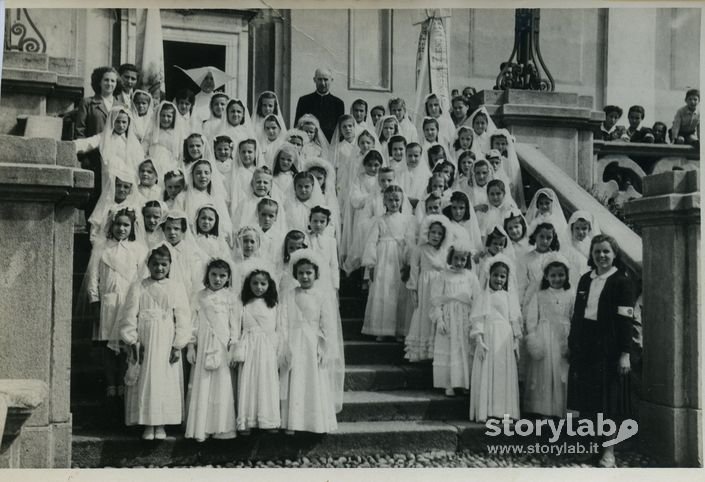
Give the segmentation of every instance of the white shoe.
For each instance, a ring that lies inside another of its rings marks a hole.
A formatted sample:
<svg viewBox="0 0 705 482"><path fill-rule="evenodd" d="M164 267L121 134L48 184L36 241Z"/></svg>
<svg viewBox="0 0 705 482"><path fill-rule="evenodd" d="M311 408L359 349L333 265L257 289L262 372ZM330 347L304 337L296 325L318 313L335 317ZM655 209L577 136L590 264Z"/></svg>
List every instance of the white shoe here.
<svg viewBox="0 0 705 482"><path fill-rule="evenodd" d="M159 426L155 428L154 433L154 439L159 440L163 440L166 438L166 434L165 430L163 426Z"/></svg>
<svg viewBox="0 0 705 482"><path fill-rule="evenodd" d="M142 439L147 440L154 440L155 436L154 426L146 426L144 431L142 435Z"/></svg>

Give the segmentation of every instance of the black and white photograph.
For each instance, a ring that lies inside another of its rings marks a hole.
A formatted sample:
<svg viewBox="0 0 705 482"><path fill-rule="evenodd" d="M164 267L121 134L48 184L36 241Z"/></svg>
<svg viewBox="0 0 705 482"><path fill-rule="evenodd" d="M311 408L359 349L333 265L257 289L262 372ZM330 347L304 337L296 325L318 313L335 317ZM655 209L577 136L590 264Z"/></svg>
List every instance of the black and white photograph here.
<svg viewBox="0 0 705 482"><path fill-rule="evenodd" d="M416 475L420 479L518 476L518 469L574 468L589 479L651 473L619 469L703 468L703 337L700 306L700 92L703 64L702 2L564 6L525 2L481 5L335 3L271 4L173 2L61 8L61 3L25 8L16 0L4 2L0 94L0 479L19 480L38 468L88 481L119 473L133 480L183 475L309 480L379 480ZM395 472L408 469L508 469L504 471Z"/></svg>

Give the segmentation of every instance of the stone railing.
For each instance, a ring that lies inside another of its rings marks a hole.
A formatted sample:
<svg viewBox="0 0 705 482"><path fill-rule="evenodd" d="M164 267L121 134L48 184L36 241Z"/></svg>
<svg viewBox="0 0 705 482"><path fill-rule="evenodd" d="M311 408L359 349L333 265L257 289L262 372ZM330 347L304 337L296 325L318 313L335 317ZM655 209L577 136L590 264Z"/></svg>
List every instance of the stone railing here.
<svg viewBox="0 0 705 482"><path fill-rule="evenodd" d="M622 213L624 202L642 197L643 189L642 181L645 176L675 170L691 170L699 167L699 151L691 146L664 144L630 143L618 141L593 141L593 184L590 191L596 198L619 218L623 219Z"/></svg>
<svg viewBox="0 0 705 482"><path fill-rule="evenodd" d="M585 210L590 212L595 216L602 232L608 234L616 239L621 248L624 262L637 279L641 278L642 266L642 242L640 237L619 219L603 206L549 158L536 145L517 143L516 148L522 169L542 187L550 187L556 192L562 207L568 216L576 210Z"/></svg>

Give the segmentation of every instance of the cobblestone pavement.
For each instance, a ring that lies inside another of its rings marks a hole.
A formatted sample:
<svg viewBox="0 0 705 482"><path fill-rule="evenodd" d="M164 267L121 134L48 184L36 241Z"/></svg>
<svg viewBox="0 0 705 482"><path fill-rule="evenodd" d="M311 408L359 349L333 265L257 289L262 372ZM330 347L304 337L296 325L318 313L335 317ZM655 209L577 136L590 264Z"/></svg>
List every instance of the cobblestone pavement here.
<svg viewBox="0 0 705 482"><path fill-rule="evenodd" d="M491 455L474 452L451 452L437 451L417 454L407 453L387 455L336 457L304 457L294 460L251 461L237 462L219 465L208 465L200 468L392 468L455 468L542 467L577 467L588 468L596 466L589 461L580 461L574 456L548 456L508 455ZM624 452L616 451L617 463L619 468L650 467L660 467L655 461L635 452Z"/></svg>

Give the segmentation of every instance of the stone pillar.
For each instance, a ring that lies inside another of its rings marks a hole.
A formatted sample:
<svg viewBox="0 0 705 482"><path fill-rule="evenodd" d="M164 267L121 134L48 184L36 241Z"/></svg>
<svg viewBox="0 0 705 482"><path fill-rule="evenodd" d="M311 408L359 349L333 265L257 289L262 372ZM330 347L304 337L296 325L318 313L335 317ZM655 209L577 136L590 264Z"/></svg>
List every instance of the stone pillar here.
<svg viewBox="0 0 705 482"><path fill-rule="evenodd" d="M700 382L702 374L702 332L698 306L699 290L698 268L700 249L700 202L698 171L673 171L644 177L644 197L625 204L625 215L640 228L644 247L643 268L643 359L642 398L639 410L639 438L644 449L665 462L679 466L702 467L702 390Z"/></svg>
<svg viewBox="0 0 705 482"><path fill-rule="evenodd" d="M484 104L498 126L507 128L519 143L536 144L543 153L586 190L589 190L593 183L593 133L604 119L604 112L593 110L593 99L589 96L584 96L573 93L528 91L510 89L506 91L481 91L473 97L472 102Z"/></svg>
<svg viewBox="0 0 705 482"><path fill-rule="evenodd" d="M70 361L72 303L73 223L76 205L84 200L93 185L93 173L78 168L73 143L44 139L29 139L0 135L0 264L0 379L37 379L48 385L48 399L32 413L13 444L20 444L10 450L19 451L20 467L35 468L71 467Z"/></svg>

